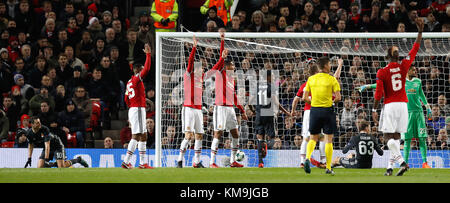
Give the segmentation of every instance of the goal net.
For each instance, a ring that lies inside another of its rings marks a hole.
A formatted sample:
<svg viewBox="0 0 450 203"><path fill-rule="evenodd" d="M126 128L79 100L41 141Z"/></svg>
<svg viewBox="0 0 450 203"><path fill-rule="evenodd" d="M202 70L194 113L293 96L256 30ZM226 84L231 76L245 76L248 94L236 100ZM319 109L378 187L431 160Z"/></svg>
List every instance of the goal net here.
<svg viewBox="0 0 450 203"><path fill-rule="evenodd" d="M271 70L277 75L274 80L281 105L290 112L293 100L300 86L307 80L308 68L317 59L322 56L328 56L332 62L332 73L336 71L338 58L342 58L344 63L339 79L341 87L342 99L335 107L338 130L334 137L334 156L343 155L340 151L354 134L358 134L358 124L365 119L371 123L373 134L384 147L386 143L381 133L376 130L378 121L372 120L371 112L375 90L358 91L361 85L376 83L376 72L388 63L385 58L387 49L393 45L398 46L401 58L407 55L417 37L417 33L346 33L342 34L332 33L226 33L225 46L230 51L229 55L236 67L237 81L237 93L240 103L244 105L249 121L241 120L239 110L235 108L239 125L239 149L245 152L244 167L258 167L258 154L256 148L255 113L249 105L249 98L252 93L252 85L260 82L255 75L265 70ZM203 67L206 73L219 61L220 38L219 33L162 33L157 33L157 72L156 135L155 166L160 167L176 167L180 145L183 139L181 115L183 103L183 75L187 67L189 55L192 49L192 36L195 35L198 41L194 67ZM418 78L422 80L422 88L433 110L433 120L426 120L428 136L427 142L429 162L436 167L449 167L448 152L446 142L448 137L444 136L450 128L444 119L450 117L449 106L446 100L450 99L450 71L449 66L450 54L450 33L424 33L420 49L413 64L417 69ZM300 151L303 108L304 103L300 102L294 117L288 117L278 110L274 120L275 138L266 137L269 152L264 160L266 167L298 167L300 163ZM215 87L214 76L205 80L203 86L203 111L204 131L201 159L206 168L209 164L210 152L213 135L213 112ZM229 132L225 132L220 141L219 148L216 158L216 164L223 167L229 163L231 136ZM422 164L418 140L414 139L411 145L412 150L409 160L411 167L421 167ZM194 143L190 141L182 163L186 167L191 167L194 154ZM379 157L375 156L380 162L374 163L374 167L384 167L389 156ZM320 153L316 149L312 156L319 161Z"/></svg>

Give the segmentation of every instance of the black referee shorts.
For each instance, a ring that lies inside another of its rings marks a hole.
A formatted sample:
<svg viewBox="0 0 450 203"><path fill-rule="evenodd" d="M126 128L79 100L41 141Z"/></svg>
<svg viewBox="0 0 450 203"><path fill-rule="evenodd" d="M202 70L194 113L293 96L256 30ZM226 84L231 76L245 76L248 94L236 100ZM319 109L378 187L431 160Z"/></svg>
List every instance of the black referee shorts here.
<svg viewBox="0 0 450 203"><path fill-rule="evenodd" d="M319 134L322 133L322 129L324 134L333 134L336 130L336 118L333 107L326 108L322 107L311 107L310 114L310 126L309 130L311 135L315 134Z"/></svg>

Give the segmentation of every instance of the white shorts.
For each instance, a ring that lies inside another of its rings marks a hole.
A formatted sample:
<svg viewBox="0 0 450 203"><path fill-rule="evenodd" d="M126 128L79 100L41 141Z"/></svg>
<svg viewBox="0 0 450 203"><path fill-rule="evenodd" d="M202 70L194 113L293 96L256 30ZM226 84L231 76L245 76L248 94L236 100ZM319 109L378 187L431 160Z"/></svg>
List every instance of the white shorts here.
<svg viewBox="0 0 450 203"><path fill-rule="evenodd" d="M202 134L204 133L203 122L203 114L201 109L197 109L189 107L183 107L182 110L182 129L183 133L188 132L192 132L196 134Z"/></svg>
<svg viewBox="0 0 450 203"><path fill-rule="evenodd" d="M379 124L379 128L378 130L384 133L405 133L407 132L408 122L408 116L407 103L403 102L395 102L391 103L385 104L383 109L381 112Z"/></svg>
<svg viewBox="0 0 450 203"><path fill-rule="evenodd" d="M133 135L136 134L142 134L147 132L146 125L146 114L145 107L131 107L128 112L128 117L130 124L131 131Z"/></svg>
<svg viewBox="0 0 450 203"><path fill-rule="evenodd" d="M234 107L222 106L214 106L213 117L214 131L227 131L238 128L238 126L236 114L234 110Z"/></svg>
<svg viewBox="0 0 450 203"><path fill-rule="evenodd" d="M305 110L303 115L302 128L302 137L305 138L309 137L310 135L309 129L310 117L310 110Z"/></svg>

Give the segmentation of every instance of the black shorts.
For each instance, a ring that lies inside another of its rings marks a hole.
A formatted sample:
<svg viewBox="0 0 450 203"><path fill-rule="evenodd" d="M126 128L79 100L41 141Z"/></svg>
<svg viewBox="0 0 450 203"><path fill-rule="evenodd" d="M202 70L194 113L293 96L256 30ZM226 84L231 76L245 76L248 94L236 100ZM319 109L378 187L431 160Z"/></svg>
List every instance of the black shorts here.
<svg viewBox="0 0 450 203"><path fill-rule="evenodd" d="M340 165L344 167L345 168L358 168L358 166L357 161L355 157L350 158L346 157L342 157L339 161Z"/></svg>
<svg viewBox="0 0 450 203"><path fill-rule="evenodd" d="M322 133L322 129L324 134L333 134L336 130L336 118L333 107L326 108L318 107L311 107L310 114L310 126L309 130L311 135L316 134L318 134Z"/></svg>
<svg viewBox="0 0 450 203"><path fill-rule="evenodd" d="M274 117L270 116L256 116L255 122L255 126L256 134L262 135L266 135L272 138L276 137L275 136L274 121Z"/></svg>
<svg viewBox="0 0 450 203"><path fill-rule="evenodd" d="M65 152L64 148L56 148L58 149L50 150L49 155L49 160L53 160L54 157L55 159L56 160L65 160L67 158ZM40 155L39 159L45 159L45 147L42 151L41 155Z"/></svg>

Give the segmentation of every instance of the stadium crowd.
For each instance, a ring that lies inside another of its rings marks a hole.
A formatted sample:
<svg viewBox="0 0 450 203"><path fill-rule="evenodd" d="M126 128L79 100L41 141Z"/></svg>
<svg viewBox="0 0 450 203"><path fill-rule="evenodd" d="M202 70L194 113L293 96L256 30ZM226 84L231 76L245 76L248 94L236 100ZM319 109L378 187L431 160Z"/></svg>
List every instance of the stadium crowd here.
<svg viewBox="0 0 450 203"><path fill-rule="evenodd" d="M0 4L0 95L1 99L0 120L0 140L2 144L14 142L14 147L27 147L26 139L23 134L16 134L18 128L29 128L29 116L38 116L44 125L48 126L54 134L60 136L67 147L83 148L87 137L91 132L110 128L112 118L117 118L119 111L127 108L123 100L126 83L131 76L130 63L144 63L145 55L142 51L145 43L155 46L155 22L170 25L164 19L153 17L153 9L138 14L136 23L126 17L120 0L2 0ZM221 29L230 32L415 32L414 18L423 17L426 23L425 32L450 32L450 2L443 0L426 1L410 0L335 1L331 0L265 0L254 6L260 8L254 11L239 5L233 16L225 15L216 7L198 8L199 12L205 14L200 32L216 32ZM450 87L449 56L446 57L425 57L416 59L415 65L423 82L424 91L433 108L432 119L427 122L429 136L428 149L448 149L448 133L450 129ZM344 86L344 98L337 115L339 130L335 143L338 150L357 130L357 123L363 120L369 120L370 93L360 93L351 86ZM301 117L290 118L279 115L277 119L278 136L267 143L271 149L299 149L301 142ZM341 84L352 84L360 77L368 80L364 84L374 83L376 71L370 71L381 67L381 62L354 55L345 60ZM147 95L147 126L150 136L147 145L154 148L154 111L155 93L154 86L155 76L153 72L145 80ZM163 127L162 145L169 148L178 148L182 139L181 122ZM246 149L254 149L256 137L253 131L254 113L250 108L245 107L250 120L241 124L242 137L241 146ZM294 74L303 72L291 61L292 71L285 75L285 82L279 91L285 94L283 104L288 108L299 86L290 82ZM244 57L235 62L238 69L243 69L248 62L248 67L256 67L252 59ZM130 138L129 127L125 126L121 132L121 146L125 149ZM275 69L283 69L290 64L269 61ZM112 139L105 134L105 147L111 148ZM372 127L380 142L384 143L382 135L377 133L375 121ZM212 107L205 114L205 122L212 119ZM176 112L182 108L169 104L163 104ZM229 147L230 141L224 137L223 148ZM208 124L205 134L212 135L212 128ZM350 41L347 48L352 49L357 45ZM210 60L209 67L214 65Z"/></svg>

